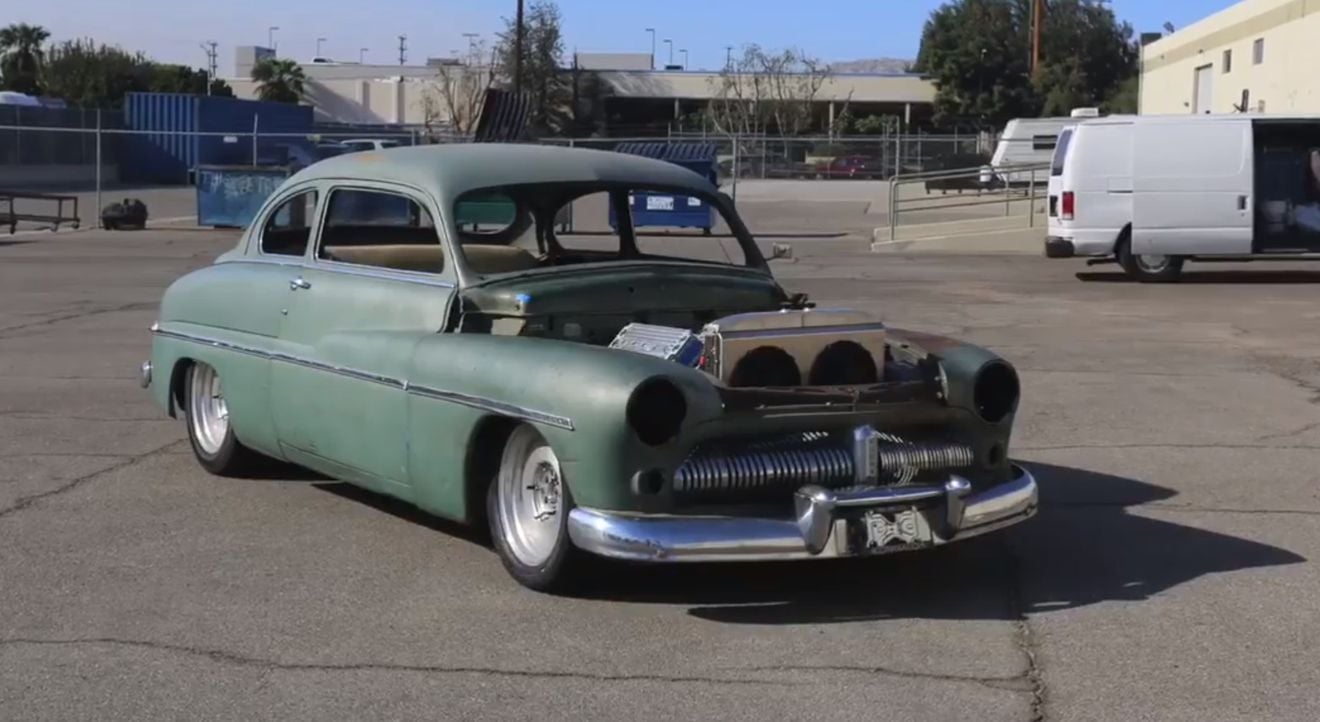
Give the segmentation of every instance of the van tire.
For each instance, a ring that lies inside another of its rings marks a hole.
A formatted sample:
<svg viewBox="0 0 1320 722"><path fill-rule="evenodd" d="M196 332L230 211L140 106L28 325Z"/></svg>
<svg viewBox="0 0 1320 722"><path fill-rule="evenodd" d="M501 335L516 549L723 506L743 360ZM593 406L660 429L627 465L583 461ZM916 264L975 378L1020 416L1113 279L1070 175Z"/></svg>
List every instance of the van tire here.
<svg viewBox="0 0 1320 722"><path fill-rule="evenodd" d="M1180 256L1144 256L1131 253L1130 229L1125 228L1117 242L1116 254L1118 262L1130 278L1145 283L1160 283L1175 282L1180 278L1185 258Z"/></svg>

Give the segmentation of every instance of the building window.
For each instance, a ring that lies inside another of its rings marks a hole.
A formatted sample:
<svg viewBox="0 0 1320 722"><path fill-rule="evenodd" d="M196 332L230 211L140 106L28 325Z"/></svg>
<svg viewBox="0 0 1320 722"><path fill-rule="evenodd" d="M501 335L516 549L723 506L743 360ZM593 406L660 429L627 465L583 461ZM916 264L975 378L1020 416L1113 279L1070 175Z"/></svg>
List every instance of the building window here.
<svg viewBox="0 0 1320 722"><path fill-rule="evenodd" d="M1222 64L1223 68L1222 72L1226 74L1230 73L1232 69L1232 49L1223 50L1223 55Z"/></svg>
<svg viewBox="0 0 1320 722"><path fill-rule="evenodd" d="M1265 47L1263 38L1259 38L1254 41L1253 48L1253 64L1259 65L1263 62L1264 56L1264 51Z"/></svg>

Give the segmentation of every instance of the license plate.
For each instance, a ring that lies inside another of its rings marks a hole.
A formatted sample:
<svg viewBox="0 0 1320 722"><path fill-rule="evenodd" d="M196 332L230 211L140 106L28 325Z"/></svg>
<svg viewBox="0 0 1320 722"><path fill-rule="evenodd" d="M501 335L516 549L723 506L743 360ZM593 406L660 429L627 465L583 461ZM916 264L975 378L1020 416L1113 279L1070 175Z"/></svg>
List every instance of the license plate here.
<svg viewBox="0 0 1320 722"><path fill-rule="evenodd" d="M933 543L933 533L924 515L915 509L900 509L873 510L863 513L858 522L861 529L860 539L864 544L866 552L889 551L895 548L928 546Z"/></svg>

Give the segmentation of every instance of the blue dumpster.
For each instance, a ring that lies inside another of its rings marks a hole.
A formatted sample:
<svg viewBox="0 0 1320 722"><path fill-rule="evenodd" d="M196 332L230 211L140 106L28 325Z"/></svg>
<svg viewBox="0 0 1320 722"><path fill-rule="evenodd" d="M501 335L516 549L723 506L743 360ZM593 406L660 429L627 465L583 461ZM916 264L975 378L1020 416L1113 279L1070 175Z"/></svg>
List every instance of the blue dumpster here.
<svg viewBox="0 0 1320 722"><path fill-rule="evenodd" d="M199 226L246 228L267 199L291 173L291 169L282 167L271 167L202 165L196 168L196 192Z"/></svg>
<svg viewBox="0 0 1320 722"><path fill-rule="evenodd" d="M708 235L715 224L714 209L699 198L660 192L636 192L630 197L634 227L653 226L688 228L698 228ZM716 157L716 145L712 143L661 142L632 142L619 144L614 151L667 161L696 172L717 184ZM611 204L609 221L612 228L617 227L614 209Z"/></svg>

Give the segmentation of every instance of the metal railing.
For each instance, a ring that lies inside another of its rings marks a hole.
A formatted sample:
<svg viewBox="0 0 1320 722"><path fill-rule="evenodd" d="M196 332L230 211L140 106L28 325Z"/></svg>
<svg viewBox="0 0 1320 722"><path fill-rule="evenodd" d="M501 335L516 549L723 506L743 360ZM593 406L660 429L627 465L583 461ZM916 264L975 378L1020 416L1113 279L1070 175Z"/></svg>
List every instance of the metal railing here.
<svg viewBox="0 0 1320 722"><path fill-rule="evenodd" d="M1037 180L1038 173L1049 173L1050 164L1019 164L994 167L986 166L895 175L889 181L888 214L889 241L897 240L900 215L905 212L939 211L997 205L1004 206L1003 217L1011 217L1014 203L1027 203L1026 227L1034 227L1037 213L1035 204L1048 196L1047 180ZM903 188L922 185L922 193L904 199ZM976 198L968 200L960 198L964 191L976 192ZM959 197L953 200L946 198L949 190L957 191ZM932 191L940 191L942 196L932 196Z"/></svg>

